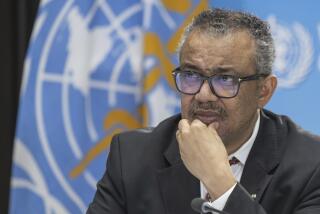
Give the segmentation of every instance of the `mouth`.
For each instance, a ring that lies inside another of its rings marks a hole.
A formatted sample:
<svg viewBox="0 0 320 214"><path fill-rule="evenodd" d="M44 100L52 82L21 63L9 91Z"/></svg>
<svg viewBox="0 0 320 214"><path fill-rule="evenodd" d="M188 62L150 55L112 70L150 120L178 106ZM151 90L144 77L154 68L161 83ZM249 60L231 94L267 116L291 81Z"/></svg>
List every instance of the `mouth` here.
<svg viewBox="0 0 320 214"><path fill-rule="evenodd" d="M218 123L220 122L222 118L221 119L221 114L220 116L217 112L207 111L197 111L196 113L195 111L194 118L197 119L198 119L205 124L208 125L214 122L218 122Z"/></svg>

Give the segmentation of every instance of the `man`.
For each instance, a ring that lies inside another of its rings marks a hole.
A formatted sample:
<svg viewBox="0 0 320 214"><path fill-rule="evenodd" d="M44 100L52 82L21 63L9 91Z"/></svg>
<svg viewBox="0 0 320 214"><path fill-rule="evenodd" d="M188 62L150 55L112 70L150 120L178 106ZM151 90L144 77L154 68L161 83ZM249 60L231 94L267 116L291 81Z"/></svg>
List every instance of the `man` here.
<svg viewBox="0 0 320 214"><path fill-rule="evenodd" d="M181 113L166 120L153 129L143 129L119 134L113 138L107 164L107 171L99 182L94 200L88 209L88 213L138 214L144 213L153 214L187 214L195 213L189 205L193 198L201 197L210 201L211 205L217 209L232 214L315 214L320 212L320 142L299 128L287 117L278 115L263 109L271 97L277 85L276 77L271 74L274 57L274 45L268 25L257 17L245 13L216 9L212 9L203 12L195 18L186 30L181 42L179 53L180 65L173 73L178 91L181 93Z"/></svg>

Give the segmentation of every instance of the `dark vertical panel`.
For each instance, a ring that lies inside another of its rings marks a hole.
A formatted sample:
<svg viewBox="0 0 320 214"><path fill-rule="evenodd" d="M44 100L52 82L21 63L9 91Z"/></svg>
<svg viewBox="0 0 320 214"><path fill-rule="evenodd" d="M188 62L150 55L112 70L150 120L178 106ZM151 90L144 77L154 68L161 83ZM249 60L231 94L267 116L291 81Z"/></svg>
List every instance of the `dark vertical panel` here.
<svg viewBox="0 0 320 214"><path fill-rule="evenodd" d="M9 182L11 166L12 142L14 132L16 105L16 88L17 68L16 66L17 60L15 56L17 55L16 50L13 45L16 39L15 30L16 17L13 14L15 13L14 9L15 5L15 1L6 1L2 0L0 3L0 24L1 28L0 39L0 61L1 59L0 67L1 71L0 82L0 98L1 102L0 109L0 171L1 175L0 184L0 213L6 213L8 205Z"/></svg>
<svg viewBox="0 0 320 214"><path fill-rule="evenodd" d="M32 28L34 18L39 0L30 0L26 1L22 0L0 0L0 25L1 29L0 34L0 173L1 177L0 182L0 213L7 213L8 211L10 178L13 143L19 92L24 57Z"/></svg>

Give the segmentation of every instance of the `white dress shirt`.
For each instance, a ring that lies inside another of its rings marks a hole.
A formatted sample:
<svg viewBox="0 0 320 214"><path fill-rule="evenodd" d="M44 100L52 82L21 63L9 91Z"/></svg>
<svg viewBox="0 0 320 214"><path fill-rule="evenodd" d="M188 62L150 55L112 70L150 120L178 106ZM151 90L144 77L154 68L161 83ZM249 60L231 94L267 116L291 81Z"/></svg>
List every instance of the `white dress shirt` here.
<svg viewBox="0 0 320 214"><path fill-rule="evenodd" d="M257 135L259 129L260 121L260 114L258 111L258 116L254 129L250 138L236 151L232 154L228 155L230 160L233 156L239 160L239 163L231 165L231 169L234 176L237 181L239 182L241 178L246 161L249 153L252 147ZM211 205L215 208L222 211L229 197L236 185L236 184L233 186L222 195L218 198L212 200ZM203 183L201 181L200 184L201 198L205 199L206 197L207 191Z"/></svg>

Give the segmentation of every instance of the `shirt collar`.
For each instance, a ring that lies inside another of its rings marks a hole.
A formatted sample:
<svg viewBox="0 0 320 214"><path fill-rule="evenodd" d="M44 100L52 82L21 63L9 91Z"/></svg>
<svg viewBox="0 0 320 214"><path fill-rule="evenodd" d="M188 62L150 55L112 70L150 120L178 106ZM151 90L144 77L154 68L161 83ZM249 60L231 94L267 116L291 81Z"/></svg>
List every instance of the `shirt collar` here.
<svg viewBox="0 0 320 214"><path fill-rule="evenodd" d="M260 124L260 113L258 110L258 117L256 122L251 136L238 150L233 153L229 155L229 159L232 159L230 158L234 157L238 159L242 165L245 165L247 158L255 140L256 139Z"/></svg>

